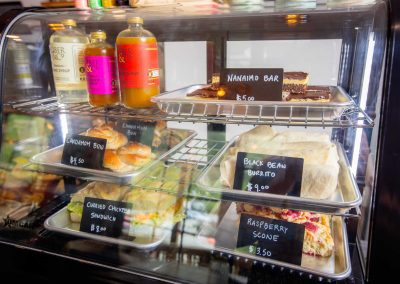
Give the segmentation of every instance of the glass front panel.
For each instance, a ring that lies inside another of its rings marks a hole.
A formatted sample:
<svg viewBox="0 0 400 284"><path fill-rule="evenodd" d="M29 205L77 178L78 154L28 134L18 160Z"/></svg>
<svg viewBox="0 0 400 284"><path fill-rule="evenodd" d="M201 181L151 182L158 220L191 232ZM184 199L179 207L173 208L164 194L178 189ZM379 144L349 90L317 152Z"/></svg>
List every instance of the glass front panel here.
<svg viewBox="0 0 400 284"><path fill-rule="evenodd" d="M194 6L184 5L149 6L136 9L121 8L98 10L37 11L24 13L10 25L3 38L3 70L2 74L3 118L1 153L1 213L4 220L0 236L10 242L26 245L36 236L33 247L62 255L76 257L131 272L138 272L164 279L203 282L277 279L285 273L274 270L276 266L301 273L284 274L288 281L315 276L330 279L347 278L350 274L356 235L363 264L367 261L369 222L373 186L386 34L386 5L382 2L356 6L332 1L317 5L314 0L293 7L290 1L262 1L237 5L230 3ZM347 226L341 216L355 213L361 205L361 218L353 217ZM21 227L28 229L27 238L16 236Z"/></svg>

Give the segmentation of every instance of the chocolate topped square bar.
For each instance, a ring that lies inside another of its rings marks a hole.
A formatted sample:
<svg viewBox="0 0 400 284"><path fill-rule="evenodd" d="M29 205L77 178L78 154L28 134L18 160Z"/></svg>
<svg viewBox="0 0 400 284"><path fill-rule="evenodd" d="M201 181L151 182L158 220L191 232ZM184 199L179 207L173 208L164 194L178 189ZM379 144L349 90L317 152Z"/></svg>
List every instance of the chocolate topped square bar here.
<svg viewBox="0 0 400 284"><path fill-rule="evenodd" d="M303 94L306 92L309 79L308 73L302 72L284 72L283 81L283 92L287 92L291 94Z"/></svg>

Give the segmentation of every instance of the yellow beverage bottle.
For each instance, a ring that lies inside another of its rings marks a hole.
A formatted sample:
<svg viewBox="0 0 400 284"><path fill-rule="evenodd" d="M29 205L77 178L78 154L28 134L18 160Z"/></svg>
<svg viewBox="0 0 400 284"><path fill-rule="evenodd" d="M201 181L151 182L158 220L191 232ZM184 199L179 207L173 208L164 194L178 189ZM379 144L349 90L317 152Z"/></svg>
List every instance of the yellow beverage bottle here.
<svg viewBox="0 0 400 284"><path fill-rule="evenodd" d="M117 54L117 60L121 97L121 101L124 106L130 108L147 108L153 105L150 100L153 96L159 94L160 88L157 41L153 34L143 28L143 19L139 17L133 17L128 19L129 28L120 32L116 40Z"/></svg>
<svg viewBox="0 0 400 284"><path fill-rule="evenodd" d="M86 82L84 60L84 52L85 46L89 41L88 37L76 27L76 22L71 19L67 19L60 22L64 25L65 29L54 32L50 38L50 50L53 74L55 85L57 98L59 103L74 103L87 102L88 98L86 87Z"/></svg>

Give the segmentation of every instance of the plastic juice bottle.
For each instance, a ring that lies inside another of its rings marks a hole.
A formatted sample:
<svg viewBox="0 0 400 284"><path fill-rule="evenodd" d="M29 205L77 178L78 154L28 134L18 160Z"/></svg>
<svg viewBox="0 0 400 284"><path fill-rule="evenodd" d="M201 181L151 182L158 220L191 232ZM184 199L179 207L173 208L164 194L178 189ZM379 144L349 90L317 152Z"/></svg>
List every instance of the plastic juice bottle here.
<svg viewBox="0 0 400 284"><path fill-rule="evenodd" d="M87 102L87 96L85 70L83 54L86 45L89 41L88 37L76 27L76 22L70 19L66 19L61 22L66 29L55 31L50 38L50 50L53 74L57 96L59 103L72 103Z"/></svg>
<svg viewBox="0 0 400 284"><path fill-rule="evenodd" d="M87 85L89 96L89 103L93 106L107 106L116 104L119 100L117 89L115 63L115 48L106 42L106 32L99 30L90 34L91 43L87 45L84 53L86 73Z"/></svg>
<svg viewBox="0 0 400 284"><path fill-rule="evenodd" d="M133 17L128 19L129 28L121 32L116 39L117 53L117 58L120 86L121 100L124 105L129 108L144 108L153 106L150 100L153 96L158 95L160 90L159 85L158 47L156 39L153 34L142 27L143 23L143 19L139 17Z"/></svg>

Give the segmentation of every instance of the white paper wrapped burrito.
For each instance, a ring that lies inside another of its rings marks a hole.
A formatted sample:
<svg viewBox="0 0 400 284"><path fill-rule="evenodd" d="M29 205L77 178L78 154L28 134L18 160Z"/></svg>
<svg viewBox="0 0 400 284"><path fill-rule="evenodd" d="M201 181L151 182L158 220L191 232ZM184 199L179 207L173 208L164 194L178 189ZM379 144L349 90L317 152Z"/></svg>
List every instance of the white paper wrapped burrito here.
<svg viewBox="0 0 400 284"><path fill-rule="evenodd" d="M236 157L238 152L244 152L271 155L291 157L304 159L301 192L300 196L305 198L324 199L329 198L335 191L337 187L339 171L338 156L335 144L331 143L328 135L324 133L290 132L277 133L271 128L267 126L259 126L241 135L236 146L229 149L227 156L224 158L220 165L222 183L232 188L235 174Z"/></svg>

